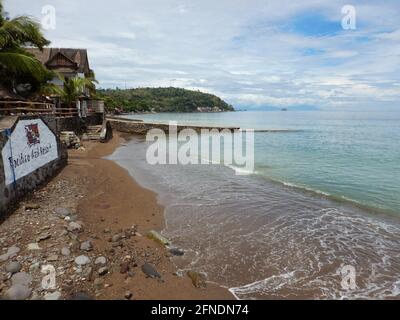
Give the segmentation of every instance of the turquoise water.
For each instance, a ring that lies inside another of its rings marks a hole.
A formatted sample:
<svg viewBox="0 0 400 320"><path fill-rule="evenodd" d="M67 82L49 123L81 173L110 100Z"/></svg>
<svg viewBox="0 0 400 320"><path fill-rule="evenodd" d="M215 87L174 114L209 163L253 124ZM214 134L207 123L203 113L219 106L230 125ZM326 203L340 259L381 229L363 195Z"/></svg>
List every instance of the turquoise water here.
<svg viewBox="0 0 400 320"><path fill-rule="evenodd" d="M229 126L258 129L292 129L288 132L255 132L255 174L244 176L236 175L232 167L216 163L205 165L152 165L147 161L146 154L151 142L146 142L143 137L134 137L116 150L110 158L126 169L143 186L156 192L160 203L165 207L166 228L161 232L176 246L184 250L185 256L173 258L177 268L183 271L195 270L207 273L208 279L228 289L239 299L400 299L400 169L399 139L400 135L400 113L306 112L239 112L215 114L169 114L134 116L148 121L165 122L172 120L182 124ZM356 287L350 290L342 285L343 266L352 266L356 272Z"/></svg>
<svg viewBox="0 0 400 320"><path fill-rule="evenodd" d="M176 121L180 124L235 126L248 129L292 129L297 131L272 133L262 132L255 132L255 163L256 174L291 186L323 194L341 201L348 201L378 210L400 215L400 112L318 112L245 112L189 114L162 114L134 115L128 117L148 121L161 122Z"/></svg>

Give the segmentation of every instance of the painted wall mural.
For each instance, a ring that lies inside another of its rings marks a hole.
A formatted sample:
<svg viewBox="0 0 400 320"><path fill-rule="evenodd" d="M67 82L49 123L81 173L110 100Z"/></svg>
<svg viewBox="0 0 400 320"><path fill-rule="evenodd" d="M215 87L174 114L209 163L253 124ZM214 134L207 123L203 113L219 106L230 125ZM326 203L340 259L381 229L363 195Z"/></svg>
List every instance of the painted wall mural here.
<svg viewBox="0 0 400 320"><path fill-rule="evenodd" d="M58 158L57 140L54 134L44 122L40 118L30 119L19 120L14 129L11 133L7 142L2 149L2 156L4 165L5 177L5 184L9 185L21 178L31 173L50 162Z"/></svg>

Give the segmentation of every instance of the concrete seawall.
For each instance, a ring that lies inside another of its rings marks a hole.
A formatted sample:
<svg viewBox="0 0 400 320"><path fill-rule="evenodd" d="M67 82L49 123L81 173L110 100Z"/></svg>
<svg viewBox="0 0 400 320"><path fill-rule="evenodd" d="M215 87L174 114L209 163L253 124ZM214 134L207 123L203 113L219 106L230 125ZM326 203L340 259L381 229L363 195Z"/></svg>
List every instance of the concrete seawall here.
<svg viewBox="0 0 400 320"><path fill-rule="evenodd" d="M135 120L125 119L113 117L107 117L107 121L111 124L112 129L121 132L125 133L129 133L139 135L146 135L149 130L154 129L160 129L167 133L169 132L170 128L168 124L162 123L156 123L144 122L140 120ZM228 127L206 126L182 125L180 125L178 123L177 130L179 132L185 129L191 129L199 132L203 129L207 129L209 130L216 129L220 131L223 130L236 131L241 129L238 127Z"/></svg>

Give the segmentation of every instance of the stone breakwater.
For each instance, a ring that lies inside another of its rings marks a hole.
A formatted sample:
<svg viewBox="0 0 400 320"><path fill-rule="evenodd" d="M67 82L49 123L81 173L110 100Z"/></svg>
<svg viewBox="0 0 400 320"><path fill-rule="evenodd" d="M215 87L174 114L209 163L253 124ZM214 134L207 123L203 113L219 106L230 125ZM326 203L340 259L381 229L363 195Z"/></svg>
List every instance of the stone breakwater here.
<svg viewBox="0 0 400 320"><path fill-rule="evenodd" d="M108 117L107 119L111 126L113 130L120 132L125 133L140 135L146 135L149 130L154 129L160 129L167 133L169 132L170 128L169 124L161 123L156 123L144 122L140 120L133 120L125 119L114 117ZM223 127L205 126L183 125L177 125L177 131L179 132L185 129L192 129L199 133L202 129L213 130L211 129L223 130L236 131L241 129L238 127Z"/></svg>

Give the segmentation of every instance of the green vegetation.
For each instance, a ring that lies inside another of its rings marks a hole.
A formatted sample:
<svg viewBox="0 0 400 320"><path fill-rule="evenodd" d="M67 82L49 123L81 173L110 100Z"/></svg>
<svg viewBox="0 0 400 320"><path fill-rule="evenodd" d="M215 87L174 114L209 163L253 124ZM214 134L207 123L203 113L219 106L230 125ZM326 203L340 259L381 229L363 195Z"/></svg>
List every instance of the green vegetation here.
<svg viewBox="0 0 400 320"><path fill-rule="evenodd" d="M40 24L31 18L26 16L21 16L10 19L6 17L6 13L3 8L2 0L0 0L0 84L16 92L18 86L29 84L31 90L38 90L42 84L47 83L45 82L53 77L52 73L45 68L35 57L23 49L28 45L41 49L50 43L45 39L41 30Z"/></svg>
<svg viewBox="0 0 400 320"><path fill-rule="evenodd" d="M203 93L199 91L194 91L178 88L168 87L170 88L143 88L123 90L119 89L109 89L97 91L98 98L103 99L108 111L112 111L118 109L124 112L196 112L201 111L205 112L218 111L234 111L233 107L215 95Z"/></svg>

